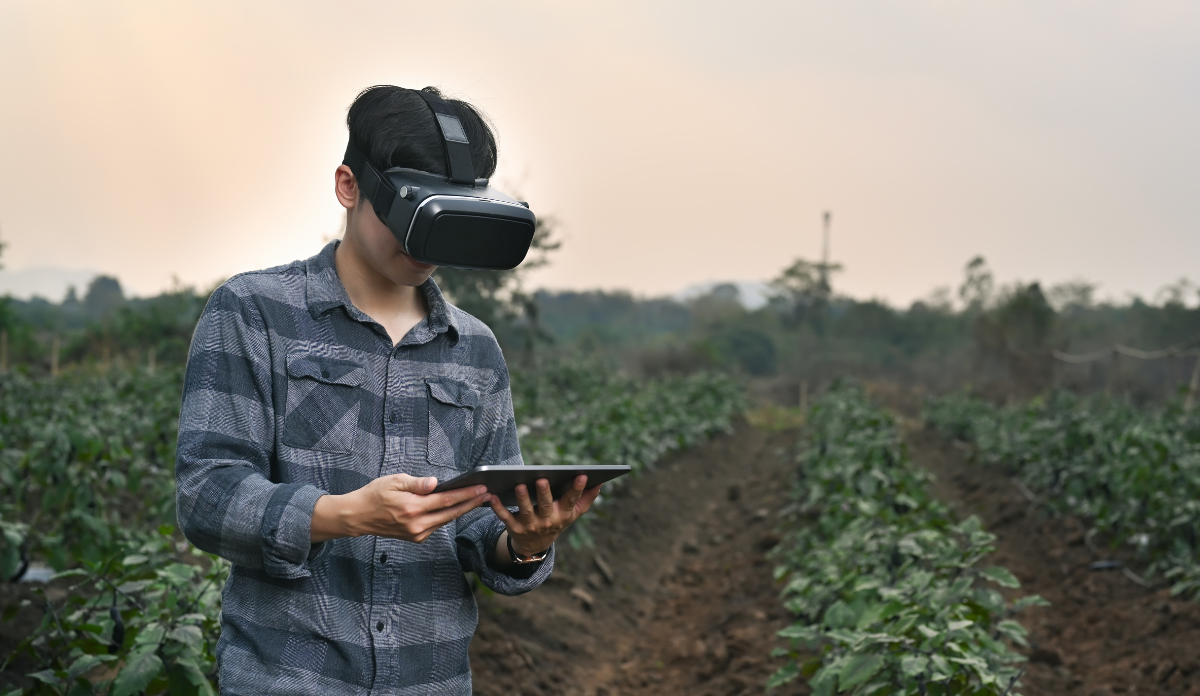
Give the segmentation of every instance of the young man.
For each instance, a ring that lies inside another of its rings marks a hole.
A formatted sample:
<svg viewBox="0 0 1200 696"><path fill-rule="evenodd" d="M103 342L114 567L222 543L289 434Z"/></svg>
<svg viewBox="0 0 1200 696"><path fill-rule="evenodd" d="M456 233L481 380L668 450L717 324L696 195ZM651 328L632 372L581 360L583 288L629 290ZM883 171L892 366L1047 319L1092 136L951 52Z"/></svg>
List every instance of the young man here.
<svg viewBox="0 0 1200 696"><path fill-rule="evenodd" d="M463 571L475 572L487 587L512 596L538 587L552 571L554 540L595 501L599 488L587 490L584 476L557 502L542 479L533 492L518 487L519 510L513 514L482 488L430 494L436 483L482 464L521 463L505 362L492 332L479 321L446 302L430 275L436 269L411 259L360 192L351 170L343 164L335 171L335 195L347 212L345 236L305 262L235 276L215 291L195 331L186 374L177 459L178 513L182 529L191 542L234 563L224 594L221 635L217 648L222 694L471 694L468 650L478 611ZM412 90L380 85L360 93L347 118L352 142L380 171L400 166L446 175L440 132L425 101ZM487 125L470 105L450 101L466 131L476 173L489 177L496 167L495 141Z"/></svg>

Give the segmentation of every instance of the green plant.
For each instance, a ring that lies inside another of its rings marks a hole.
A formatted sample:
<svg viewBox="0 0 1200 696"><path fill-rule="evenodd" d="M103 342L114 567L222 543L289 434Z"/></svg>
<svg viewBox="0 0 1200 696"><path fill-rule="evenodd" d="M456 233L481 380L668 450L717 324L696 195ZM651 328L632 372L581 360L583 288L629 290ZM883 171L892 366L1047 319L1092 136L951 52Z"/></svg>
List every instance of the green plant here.
<svg viewBox="0 0 1200 696"><path fill-rule="evenodd" d="M29 695L82 696L86 694L125 696L146 692L188 696L214 693L215 669L214 649L219 630L220 590L228 571L228 564L176 540L172 526L166 525L125 546L123 553L98 561L83 561L80 566L57 574L56 579L73 579L64 599L51 602L44 590L39 590L44 612L41 627L19 645L13 657L26 654L43 668L30 674L36 684L22 693Z"/></svg>
<svg viewBox="0 0 1200 696"><path fill-rule="evenodd" d="M58 379L34 378L18 373L0 377L0 515L6 522L0 559L8 578L15 553L19 564L33 558L44 560L60 571L86 560L97 561L109 556L125 543L130 530L151 529L175 519L173 466L182 371L175 369L149 374L144 371L113 370L98 374L75 372Z"/></svg>
<svg viewBox="0 0 1200 696"><path fill-rule="evenodd" d="M521 430L522 450L527 464L629 464L635 471L651 466L668 452L693 446L715 433L730 431L733 417L745 409L744 388L735 378L714 371L657 380L637 380L620 374L611 364L599 359L576 358L548 362L531 371L514 374L513 387L514 404Z"/></svg>
<svg viewBox="0 0 1200 696"><path fill-rule="evenodd" d="M1200 541L1197 537L1197 522L1200 518L1200 416L1176 403L1160 408L1140 408L1121 398L1080 398L1066 392L1055 392L1014 407L998 407L965 393L931 400L925 406L924 419L949 437L972 443L972 458L985 465L1001 467L1041 495L1041 500L1052 509L1091 520L1094 533L1104 533L1113 545L1130 544L1148 561L1147 575L1160 574L1173 583L1172 592L1200 599Z"/></svg>
<svg viewBox="0 0 1200 696"><path fill-rule="evenodd" d="M1016 685L1019 672L1014 664L1025 659L1009 648L1009 642L1025 644L1025 629L1011 618L1019 610L1045 601L1035 595L1010 603L991 585L1016 588L1020 582L1006 569L979 565L993 547L994 536L984 531L975 516L957 523L949 509L928 493L929 474L910 462L890 418L870 404L859 388L841 385L823 396L810 412L792 501L785 510L786 535L775 553L777 578L784 581L784 605L798 620L780 634L791 641L788 663L771 678L770 688L806 676L814 694L1009 694Z"/></svg>

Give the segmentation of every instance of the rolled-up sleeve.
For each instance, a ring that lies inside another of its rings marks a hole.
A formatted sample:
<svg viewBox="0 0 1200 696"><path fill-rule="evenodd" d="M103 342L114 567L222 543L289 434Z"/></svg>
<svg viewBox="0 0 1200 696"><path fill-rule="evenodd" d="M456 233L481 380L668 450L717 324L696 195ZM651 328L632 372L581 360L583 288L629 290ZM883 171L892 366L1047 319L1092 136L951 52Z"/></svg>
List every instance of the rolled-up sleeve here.
<svg viewBox="0 0 1200 696"><path fill-rule="evenodd" d="M238 565L261 570L277 578L298 578L310 575L308 565L320 555L324 545L310 543L311 518L317 499L326 493L312 485L274 483L270 479L274 456L275 415L268 330L254 304L241 297L230 286L231 280L212 294L194 333L187 366L179 425L176 471L178 519L183 533L194 545Z"/></svg>
<svg viewBox="0 0 1200 696"><path fill-rule="evenodd" d="M551 575L554 562L554 550L553 545L545 561L534 564L514 564L507 570L500 570L493 565L493 553L499 539L505 530L505 525L491 509L482 508L471 511L457 520L456 538L459 561L465 570L476 573L485 586L500 594L517 595L536 589ZM498 357L500 364L495 382L481 401L476 419L476 438L473 450L473 466L523 464L518 439L507 370L502 357Z"/></svg>

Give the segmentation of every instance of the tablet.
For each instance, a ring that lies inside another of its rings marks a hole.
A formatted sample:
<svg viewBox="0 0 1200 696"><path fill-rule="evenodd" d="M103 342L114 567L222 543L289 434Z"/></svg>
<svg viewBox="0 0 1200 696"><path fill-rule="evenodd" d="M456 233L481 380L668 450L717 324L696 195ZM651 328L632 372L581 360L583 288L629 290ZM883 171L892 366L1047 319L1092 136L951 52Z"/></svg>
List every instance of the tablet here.
<svg viewBox="0 0 1200 696"><path fill-rule="evenodd" d="M433 492L440 492L484 484L490 493L499 497L503 505L510 507L518 505L514 488L523 483L528 487L531 499L536 502L535 482L539 479L547 478L554 500L559 499L573 484L578 475L588 475L587 489L594 487L630 472L632 467L625 465L603 465L583 466L561 465L528 466L518 465L484 465L449 480L439 482Z"/></svg>

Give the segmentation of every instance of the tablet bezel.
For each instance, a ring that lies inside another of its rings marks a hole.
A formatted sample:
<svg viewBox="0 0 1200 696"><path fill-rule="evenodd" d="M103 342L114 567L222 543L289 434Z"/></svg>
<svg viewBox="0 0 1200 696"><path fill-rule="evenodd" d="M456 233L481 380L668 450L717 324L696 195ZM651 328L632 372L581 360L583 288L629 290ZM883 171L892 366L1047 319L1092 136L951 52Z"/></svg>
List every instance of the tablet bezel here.
<svg viewBox="0 0 1200 696"><path fill-rule="evenodd" d="M554 499L558 500L570 487L578 475L588 475L587 488L606 483L632 471L629 465L549 465L535 466L513 465L485 465L463 473L451 479L439 481L432 494L481 484L487 486L489 493L499 496L502 504L509 508L518 505L514 488L523 482L530 490L531 499L536 500L535 482L543 477L548 480Z"/></svg>

